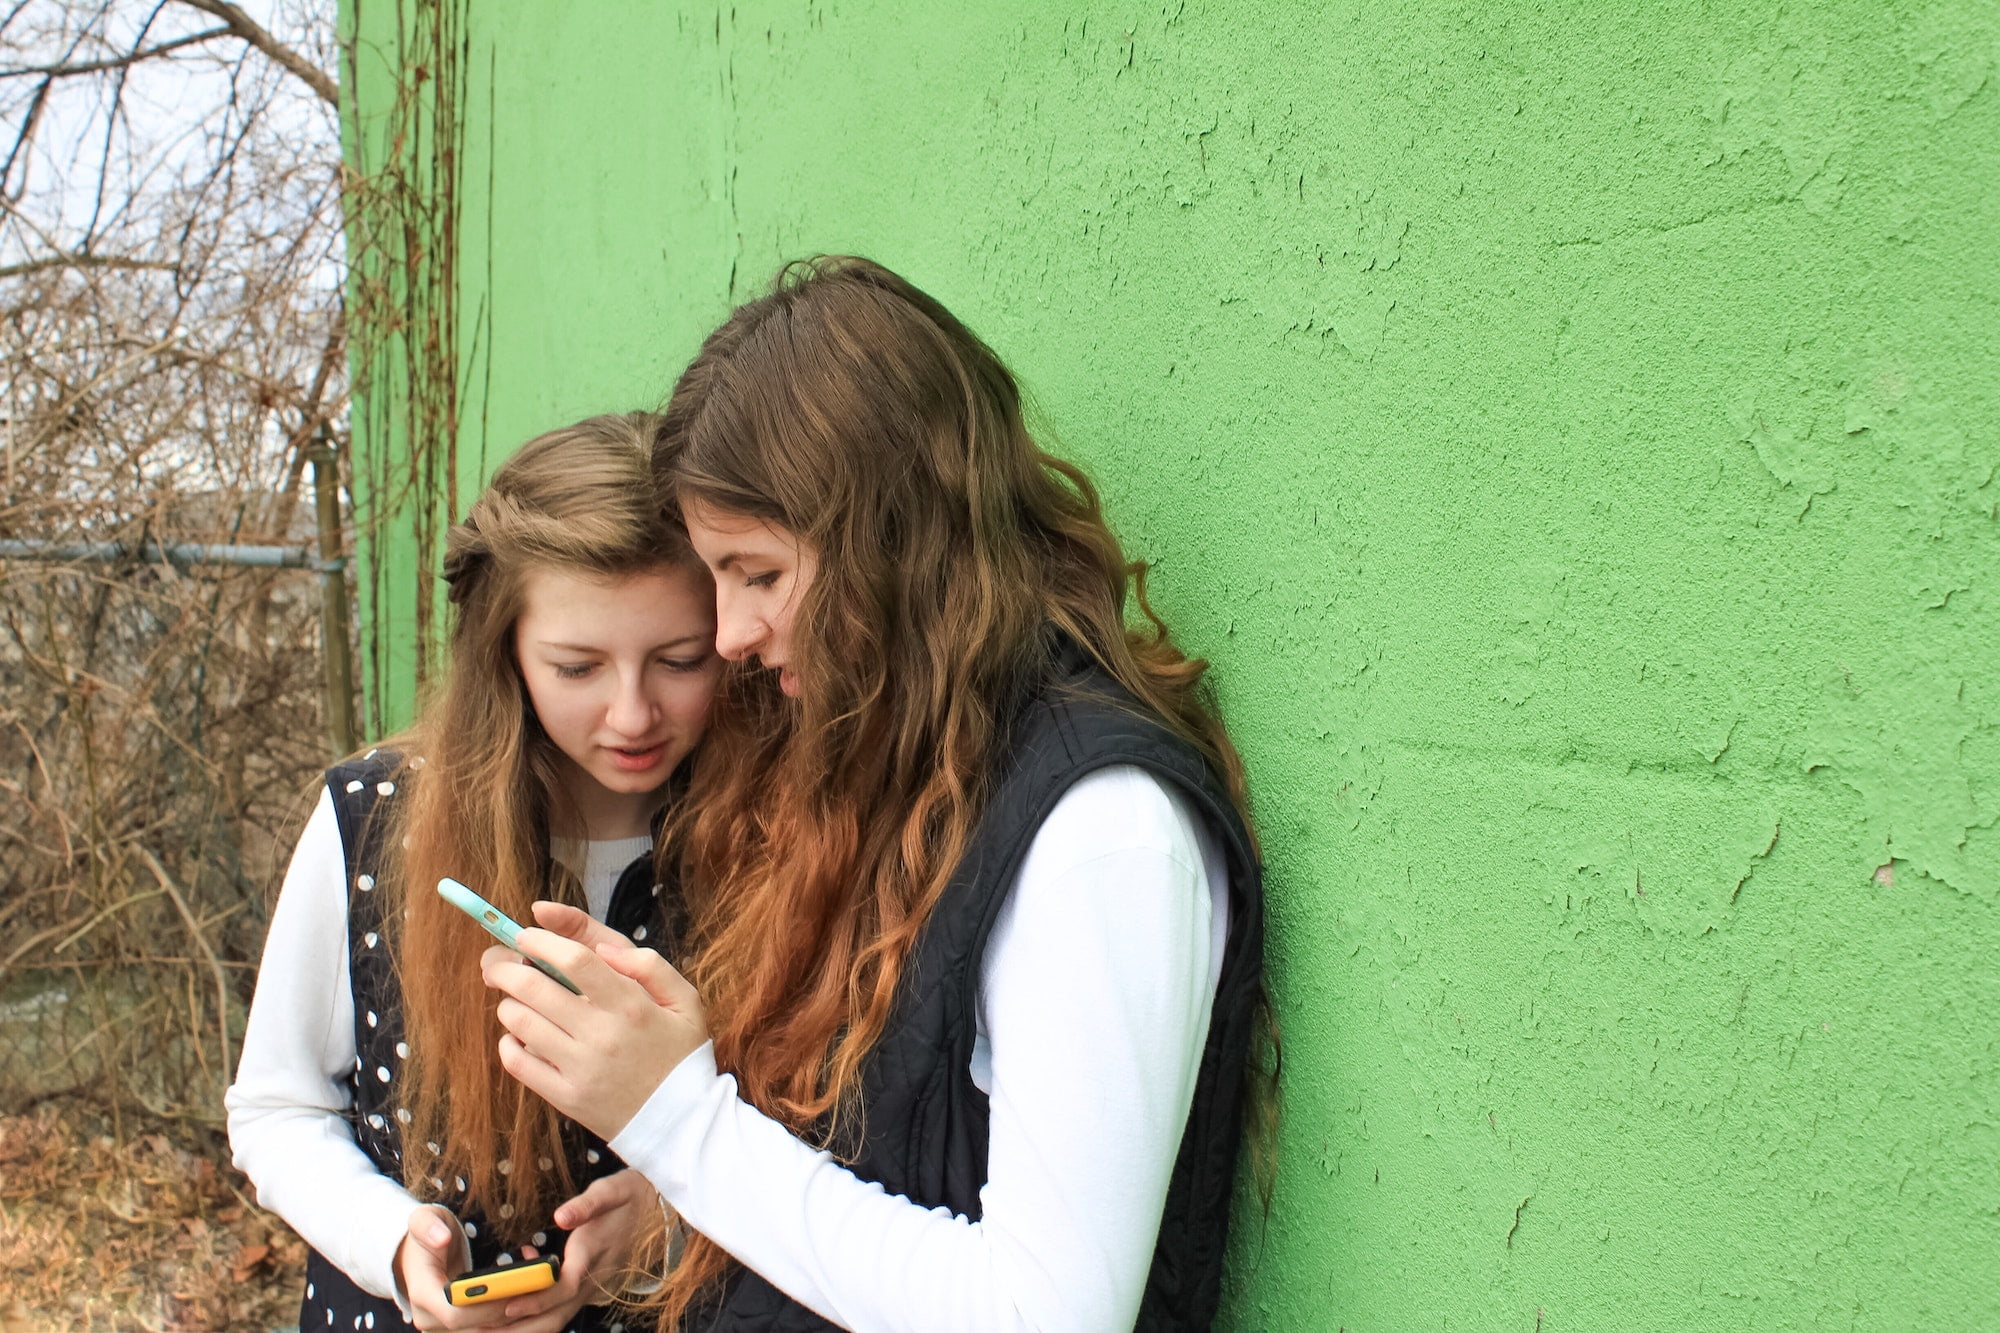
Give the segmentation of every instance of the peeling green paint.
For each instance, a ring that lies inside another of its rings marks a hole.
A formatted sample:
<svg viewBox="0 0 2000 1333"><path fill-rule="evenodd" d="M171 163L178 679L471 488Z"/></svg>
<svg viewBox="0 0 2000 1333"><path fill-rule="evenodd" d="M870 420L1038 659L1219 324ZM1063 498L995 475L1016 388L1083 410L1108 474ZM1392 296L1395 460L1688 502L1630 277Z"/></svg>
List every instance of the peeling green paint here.
<svg viewBox="0 0 2000 1333"><path fill-rule="evenodd" d="M1995 1327L2000 1313L2000 636L1993 598L2000 543L2000 15L1971 0L1759 7L1164 4L927 6L848 0L728 7L603 2L473 7L463 248L467 458L582 413L657 401L707 328L790 255L852 249L896 265L968 318L1027 379L1058 447L1088 464L1182 638L1209 657L1250 768L1270 861L1272 968L1288 1046L1282 1172L1271 1218L1238 1227L1229 1312L1236 1329Z"/></svg>

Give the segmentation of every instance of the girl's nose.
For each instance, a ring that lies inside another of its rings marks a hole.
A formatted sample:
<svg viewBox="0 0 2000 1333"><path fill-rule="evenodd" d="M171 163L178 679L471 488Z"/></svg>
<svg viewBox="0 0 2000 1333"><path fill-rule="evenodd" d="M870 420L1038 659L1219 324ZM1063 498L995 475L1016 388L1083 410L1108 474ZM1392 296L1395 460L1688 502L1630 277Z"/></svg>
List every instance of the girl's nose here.
<svg viewBox="0 0 2000 1333"><path fill-rule="evenodd" d="M765 626L755 617L719 604L716 634L716 652L729 661L743 661L760 645L765 636Z"/></svg>
<svg viewBox="0 0 2000 1333"><path fill-rule="evenodd" d="M654 715L653 705L645 690L643 671L628 678L622 678L607 712L607 725L621 735L637 737L649 731L653 725Z"/></svg>

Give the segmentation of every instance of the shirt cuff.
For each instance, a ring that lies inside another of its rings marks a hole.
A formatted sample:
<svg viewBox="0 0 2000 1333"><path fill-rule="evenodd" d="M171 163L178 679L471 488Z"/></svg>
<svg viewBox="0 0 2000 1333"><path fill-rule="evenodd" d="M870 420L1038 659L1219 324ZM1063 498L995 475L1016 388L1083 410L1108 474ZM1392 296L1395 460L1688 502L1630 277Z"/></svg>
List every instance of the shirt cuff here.
<svg viewBox="0 0 2000 1333"><path fill-rule="evenodd" d="M398 1288L394 1263L408 1228L411 1214L420 1204L393 1178L385 1176L356 1203L353 1216L356 1237L362 1238L357 1248L357 1270L351 1274L357 1284L372 1295L395 1300L407 1318L412 1312L406 1297Z"/></svg>
<svg viewBox="0 0 2000 1333"><path fill-rule="evenodd" d="M699 1140L699 1134L683 1134L704 1104L712 1102L724 1082L716 1067L713 1042L707 1042L680 1060L623 1129L607 1145L628 1164L642 1171L670 1205L673 1201L672 1185L686 1180L689 1171L675 1169L677 1154L684 1145L691 1149Z"/></svg>

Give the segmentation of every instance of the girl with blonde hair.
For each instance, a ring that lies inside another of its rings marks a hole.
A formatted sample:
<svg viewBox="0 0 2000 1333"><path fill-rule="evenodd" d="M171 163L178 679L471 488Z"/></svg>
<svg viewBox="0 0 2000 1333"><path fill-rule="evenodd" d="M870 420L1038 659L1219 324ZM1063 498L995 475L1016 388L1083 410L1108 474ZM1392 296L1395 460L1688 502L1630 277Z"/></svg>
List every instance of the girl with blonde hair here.
<svg viewBox="0 0 2000 1333"><path fill-rule="evenodd" d="M519 921L538 898L562 903L636 941L662 943L673 901L655 870L655 834L684 760L702 736L717 675L712 588L682 533L665 521L651 494L648 457L658 418L636 414L593 418L526 443L449 533L444 568L453 610L449 663L412 729L330 769L275 906L237 1080L226 1098L232 1150L265 1205L310 1242L302 1330L501 1327L521 1333L598 1329L619 1318L594 1307L620 1286L635 1235L658 1228L656 1193L594 1135L503 1074L493 1053L500 1031L478 981L483 931L435 892L440 877L457 878ZM443 1286L454 1273L554 1252L563 1256L559 1285L533 1296L469 1307L446 1304Z"/></svg>

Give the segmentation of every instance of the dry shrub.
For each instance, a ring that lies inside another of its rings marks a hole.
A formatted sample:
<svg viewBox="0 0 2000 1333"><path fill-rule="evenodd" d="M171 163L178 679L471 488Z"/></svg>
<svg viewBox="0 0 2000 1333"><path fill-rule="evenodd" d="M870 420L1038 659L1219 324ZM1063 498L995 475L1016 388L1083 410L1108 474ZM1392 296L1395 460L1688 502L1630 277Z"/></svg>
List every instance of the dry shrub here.
<svg viewBox="0 0 2000 1333"><path fill-rule="evenodd" d="M0 557L0 1325L18 1327L271 1328L295 1317L302 1244L247 1202L217 1129L279 869L331 749L324 697L316 573L143 558L168 544L308 546L314 533L308 447L330 439L344 460L347 407L339 142L332 98L333 0L16 0L0 16L0 543L117 546L119 559Z"/></svg>
<svg viewBox="0 0 2000 1333"><path fill-rule="evenodd" d="M135 558L151 544L306 545L314 532L305 451L346 421L337 125L322 90L271 53L289 51L262 29L239 35L214 4L31 0L9 14L0 59L29 76L5 83L16 136L0 179L9 199L0 222L0 411L0 537L34 545L117 544L135 559L0 562L0 939L0 1111L52 1094L88 1091L110 1109L216 1120L260 946L276 858L297 823L303 794L328 753L314 574Z"/></svg>

